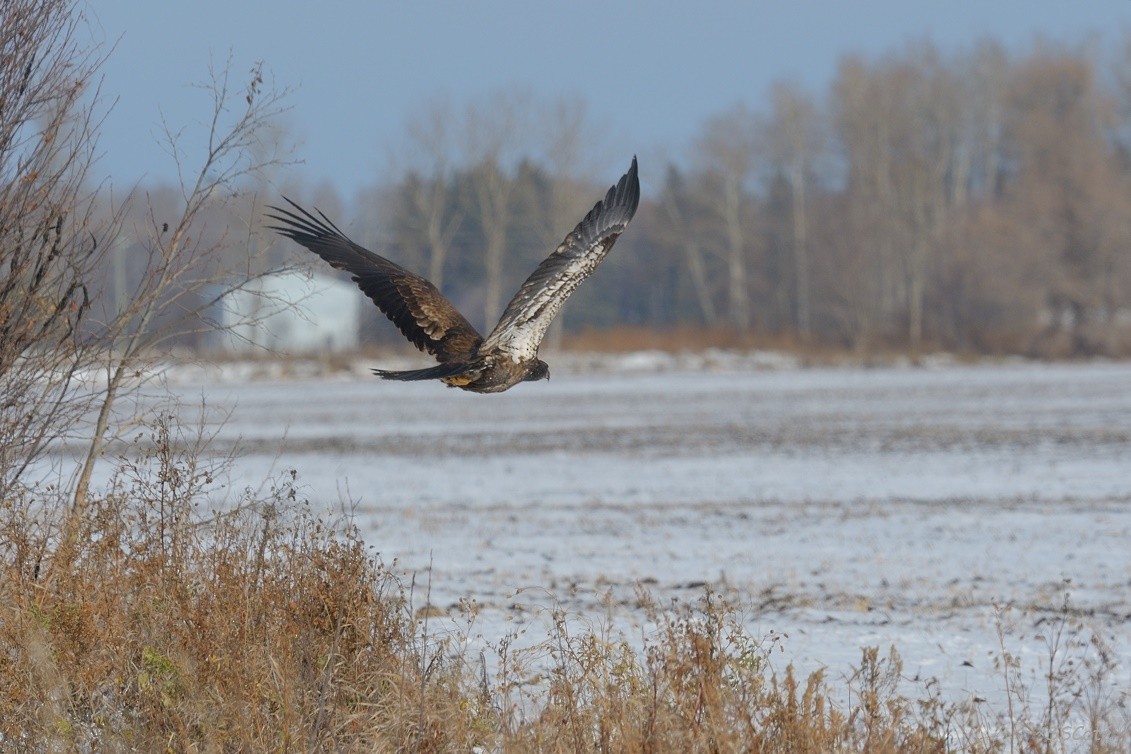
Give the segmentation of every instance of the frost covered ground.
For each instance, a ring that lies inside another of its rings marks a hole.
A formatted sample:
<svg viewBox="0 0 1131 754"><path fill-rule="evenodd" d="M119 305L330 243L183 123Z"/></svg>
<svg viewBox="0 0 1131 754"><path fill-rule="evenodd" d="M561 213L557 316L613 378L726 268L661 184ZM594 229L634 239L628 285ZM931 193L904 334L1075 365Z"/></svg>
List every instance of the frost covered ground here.
<svg viewBox="0 0 1131 754"><path fill-rule="evenodd" d="M353 507L357 521L385 562L416 576L418 605L428 584L430 603L452 613L453 626L467 626L455 605L466 596L480 605L468 640L493 644L511 632L536 642L555 608L594 622L609 618L629 632L644 630L634 591L641 584L661 603L695 601L708 583L739 601L751 632L781 634L781 657L807 670L825 666L833 685L850 674L863 646L897 647L909 678L939 678L946 697L1003 698L998 623L1007 629L1007 649L1022 659L1028 679L1040 686L1048 635L1068 594L1072 620L1099 633L1125 659L1131 652L1131 366L1122 364L954 366L869 369L801 369L766 360L719 357L691 364L647 355L608 361L553 359L554 378L495 396L470 395L438 385L380 382L358 370L341 376L237 382L238 369L173 372L189 420L201 398L232 411L217 437L218 447L241 446L231 482L237 488L295 468L300 494L321 508ZM1124 660L1115 681L1131 688L1131 666Z"/></svg>

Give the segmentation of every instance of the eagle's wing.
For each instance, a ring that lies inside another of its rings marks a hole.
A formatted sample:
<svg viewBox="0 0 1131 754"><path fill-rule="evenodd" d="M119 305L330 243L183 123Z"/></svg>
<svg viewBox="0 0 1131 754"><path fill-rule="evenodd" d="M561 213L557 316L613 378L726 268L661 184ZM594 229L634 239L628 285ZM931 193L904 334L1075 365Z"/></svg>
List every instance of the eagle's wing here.
<svg viewBox="0 0 1131 754"><path fill-rule="evenodd" d="M523 283L484 342L483 349L499 349L519 360L534 358L548 327L569 296L600 263L631 220L638 206L640 189L637 171L637 161L634 156L629 170L607 193L566 237L556 250L549 255Z"/></svg>
<svg viewBox="0 0 1131 754"><path fill-rule="evenodd" d="M433 355L442 363L473 351L482 341L482 337L431 282L376 254L351 241L320 210L317 217L284 196L295 212L277 207L269 207L274 213L267 216L283 224L270 227L316 254L335 268L348 271L360 288L416 347Z"/></svg>

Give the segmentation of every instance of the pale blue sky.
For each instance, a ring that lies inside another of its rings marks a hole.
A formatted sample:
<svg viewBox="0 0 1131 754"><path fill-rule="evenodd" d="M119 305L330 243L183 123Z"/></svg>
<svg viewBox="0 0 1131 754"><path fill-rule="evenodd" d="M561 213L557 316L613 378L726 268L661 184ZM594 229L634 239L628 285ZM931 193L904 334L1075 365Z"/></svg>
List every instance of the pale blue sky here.
<svg viewBox="0 0 1131 754"><path fill-rule="evenodd" d="M541 97L580 96L587 101L592 121L608 130L604 148L625 158L608 171L613 178L629 155L679 155L707 118L740 102L758 108L775 80L790 79L820 93L834 76L838 59L847 52L876 56L916 39L931 38L944 52L968 46L989 34L1013 50L1024 50L1037 35L1060 41L1080 41L1092 33L1100 43L1115 44L1120 30L1131 25L1131 0L961 0L918 2L907 0L796 0L792 2L626 2L582 0L553 4L527 1L399 2L260 0L153 2L145 0L99 0L86 9L95 35L116 46L104 67L103 94L119 99L104 128L102 169L121 188L142 178L165 179L173 174L172 162L157 145L159 108L173 124L190 125L206 117L208 101L192 84L205 80L210 56L223 61L231 50L238 76L262 59L278 85L296 87L286 125L299 144L291 177L314 183L329 182L346 195L379 179L389 151L403 143L408 118L436 97L460 102L509 87L520 87Z"/></svg>

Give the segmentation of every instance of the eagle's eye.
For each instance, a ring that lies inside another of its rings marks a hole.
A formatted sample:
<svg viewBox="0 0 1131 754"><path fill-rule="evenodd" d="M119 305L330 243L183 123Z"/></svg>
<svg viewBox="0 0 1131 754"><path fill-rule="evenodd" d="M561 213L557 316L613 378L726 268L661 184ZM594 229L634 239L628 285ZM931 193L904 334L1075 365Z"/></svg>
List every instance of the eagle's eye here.
<svg viewBox="0 0 1131 754"><path fill-rule="evenodd" d="M544 361L538 360L529 368L526 376L524 377L524 381L535 381L545 379L549 380L550 375L548 366Z"/></svg>

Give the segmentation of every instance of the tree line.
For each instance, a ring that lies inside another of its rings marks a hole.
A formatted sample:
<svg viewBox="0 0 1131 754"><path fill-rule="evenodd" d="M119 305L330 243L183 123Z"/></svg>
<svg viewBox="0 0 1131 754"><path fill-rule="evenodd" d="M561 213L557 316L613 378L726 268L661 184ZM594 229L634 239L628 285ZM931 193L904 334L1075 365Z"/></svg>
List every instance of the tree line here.
<svg viewBox="0 0 1131 754"><path fill-rule="evenodd" d="M597 274L576 292L549 336L622 327L726 334L744 342L798 342L867 351L874 348L933 349L1059 357L1131 353L1131 31L1110 46L1035 42L1023 52L1009 52L991 39L951 53L919 41L877 57L845 56L826 90L815 94L787 81L775 85L764 102L735 106L706 120L690 144L668 155L641 154L644 201L633 224ZM437 100L416 111L375 182L346 197L330 185L302 186L281 153L286 136L277 116L294 101L272 91L269 112L256 112L254 137L225 145L241 161L237 174L186 175L176 185L147 185L116 205L108 191L89 190L92 138L67 141L83 148L66 177L88 204L71 236L101 243L80 274L92 313L76 325L87 336L121 324L146 280L162 289L143 324L162 330L162 344L200 348L207 342L218 292L284 266L318 264L265 228L264 209L286 195L324 211L357 241L430 278L477 326L489 328L518 284L564 236L627 165L631 154L614 153L580 98L543 99L519 91L503 91L471 101ZM401 343L378 312L366 307L362 340ZM9 91L17 91L22 70L14 57L5 68ZM153 280L155 251L176 274ZM34 183L12 174L5 191L34 189ZM214 72L218 101L244 96L243 90L227 92ZM169 148L182 166L187 163L168 132ZM256 68L247 97L264 86ZM190 208L193 232L177 232Z"/></svg>
<svg viewBox="0 0 1131 754"><path fill-rule="evenodd" d="M819 96L783 82L758 109L740 105L707 120L687 152L667 161L641 163L646 196L642 211L599 273L578 291L565 312L565 329L637 326L648 328L704 327L751 336L782 336L861 349L884 346L1061 356L1128 353L1131 340L1131 36L1116 51L1039 43L1014 56L990 40L951 55L920 42L875 59L846 56L827 91ZM348 215L360 240L426 275L481 322L493 322L510 291L580 218L628 156L595 166L594 155L608 154L581 101L544 102L507 93L463 107L445 101L423 111L410 127L405 160L352 202L352 213L331 192L313 197Z"/></svg>

